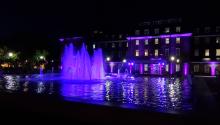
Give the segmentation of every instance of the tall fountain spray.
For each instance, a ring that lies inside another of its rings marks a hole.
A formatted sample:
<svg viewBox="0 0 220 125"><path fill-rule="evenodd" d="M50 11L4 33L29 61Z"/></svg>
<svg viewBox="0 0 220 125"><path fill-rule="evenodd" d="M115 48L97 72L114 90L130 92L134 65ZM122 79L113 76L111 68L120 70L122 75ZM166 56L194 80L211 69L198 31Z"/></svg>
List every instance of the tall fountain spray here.
<svg viewBox="0 0 220 125"><path fill-rule="evenodd" d="M82 45L81 49L77 50L75 48L71 42L70 44L65 46L61 62L62 62L62 74L63 78L67 79L78 80L82 80L99 79L103 79L105 74L104 70L103 61L102 49L95 50L92 59L90 56L84 44Z"/></svg>

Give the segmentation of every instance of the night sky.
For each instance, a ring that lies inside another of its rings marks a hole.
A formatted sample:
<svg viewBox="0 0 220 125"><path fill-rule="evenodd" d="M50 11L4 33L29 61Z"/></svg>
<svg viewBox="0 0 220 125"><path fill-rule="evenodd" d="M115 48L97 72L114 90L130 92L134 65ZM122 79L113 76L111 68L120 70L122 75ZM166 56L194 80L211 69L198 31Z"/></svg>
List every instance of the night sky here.
<svg viewBox="0 0 220 125"><path fill-rule="evenodd" d="M16 1L6 0L0 2L0 38L1 44L7 44L13 47L21 48L22 47L29 48L38 47L47 48L53 44L52 42L56 42L56 39L63 35L78 35L85 34L94 29L103 29L107 31L111 31L126 32L129 28L131 26L138 22L151 19L160 19L171 17L183 17L189 20L191 20L210 21L217 20L219 15L219 10L217 6L218 4L206 2L203 3L194 1L194 2L185 0L179 1L171 1L165 0L161 1L155 0L134 1L110 0L74 0L70 1L60 0L61 1L51 0L37 1L35 2L31 0L27 1Z"/></svg>

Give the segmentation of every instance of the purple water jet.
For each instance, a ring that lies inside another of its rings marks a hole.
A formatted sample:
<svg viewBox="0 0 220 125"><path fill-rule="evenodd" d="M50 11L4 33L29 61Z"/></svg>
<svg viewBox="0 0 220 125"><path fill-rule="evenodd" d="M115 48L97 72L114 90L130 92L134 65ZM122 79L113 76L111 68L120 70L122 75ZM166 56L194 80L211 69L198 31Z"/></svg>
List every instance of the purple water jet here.
<svg viewBox="0 0 220 125"><path fill-rule="evenodd" d="M90 56L84 44L83 43L81 49L77 50L76 49L71 42L70 44L65 46L62 58L61 60L62 64L62 74L63 78L67 79L78 80L83 80L100 79L104 79L105 73L104 71L103 60L102 50L100 49L95 50L92 59Z"/></svg>

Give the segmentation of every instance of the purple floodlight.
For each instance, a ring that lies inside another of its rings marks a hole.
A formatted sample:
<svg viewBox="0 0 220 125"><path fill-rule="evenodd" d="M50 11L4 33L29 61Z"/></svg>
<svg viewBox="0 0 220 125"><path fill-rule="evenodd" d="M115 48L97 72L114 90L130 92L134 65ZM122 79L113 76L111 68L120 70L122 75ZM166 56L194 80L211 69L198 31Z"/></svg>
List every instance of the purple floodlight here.
<svg viewBox="0 0 220 125"><path fill-rule="evenodd" d="M211 75L214 76L215 76L216 73L215 72L216 64L213 62L212 61L210 65L211 69Z"/></svg>
<svg viewBox="0 0 220 125"><path fill-rule="evenodd" d="M62 42L65 40L62 38L60 38L59 41Z"/></svg>
<svg viewBox="0 0 220 125"><path fill-rule="evenodd" d="M192 36L192 33L185 33L181 34L174 34L166 35L152 36L144 36L134 37L136 36L132 37L133 36L127 37L127 40L139 40L144 39L159 38L166 38L181 37L188 37Z"/></svg>

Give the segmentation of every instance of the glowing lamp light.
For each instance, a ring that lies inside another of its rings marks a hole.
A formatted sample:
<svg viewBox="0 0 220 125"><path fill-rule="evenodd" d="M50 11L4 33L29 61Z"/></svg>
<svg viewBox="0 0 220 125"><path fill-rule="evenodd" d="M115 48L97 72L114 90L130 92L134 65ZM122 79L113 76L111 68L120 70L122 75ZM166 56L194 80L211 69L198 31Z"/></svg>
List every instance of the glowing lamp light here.
<svg viewBox="0 0 220 125"><path fill-rule="evenodd" d="M174 61L175 59L174 55L173 57L172 55L170 58L171 61Z"/></svg>
<svg viewBox="0 0 220 125"><path fill-rule="evenodd" d="M123 59L122 62L125 63L128 61L125 59Z"/></svg>
<svg viewBox="0 0 220 125"><path fill-rule="evenodd" d="M13 57L14 54L11 52L9 52L8 55L9 57Z"/></svg>
<svg viewBox="0 0 220 125"><path fill-rule="evenodd" d="M131 63L132 67L134 64L135 63Z"/></svg>
<svg viewBox="0 0 220 125"><path fill-rule="evenodd" d="M44 60L44 56L43 56L38 57L42 60L43 58Z"/></svg>
<svg viewBox="0 0 220 125"><path fill-rule="evenodd" d="M110 61L110 57L107 57L106 60L109 61Z"/></svg>
<svg viewBox="0 0 220 125"><path fill-rule="evenodd" d="M179 59L176 60L178 64L180 61Z"/></svg>
<svg viewBox="0 0 220 125"><path fill-rule="evenodd" d="M161 64L164 66L164 63Z"/></svg>

